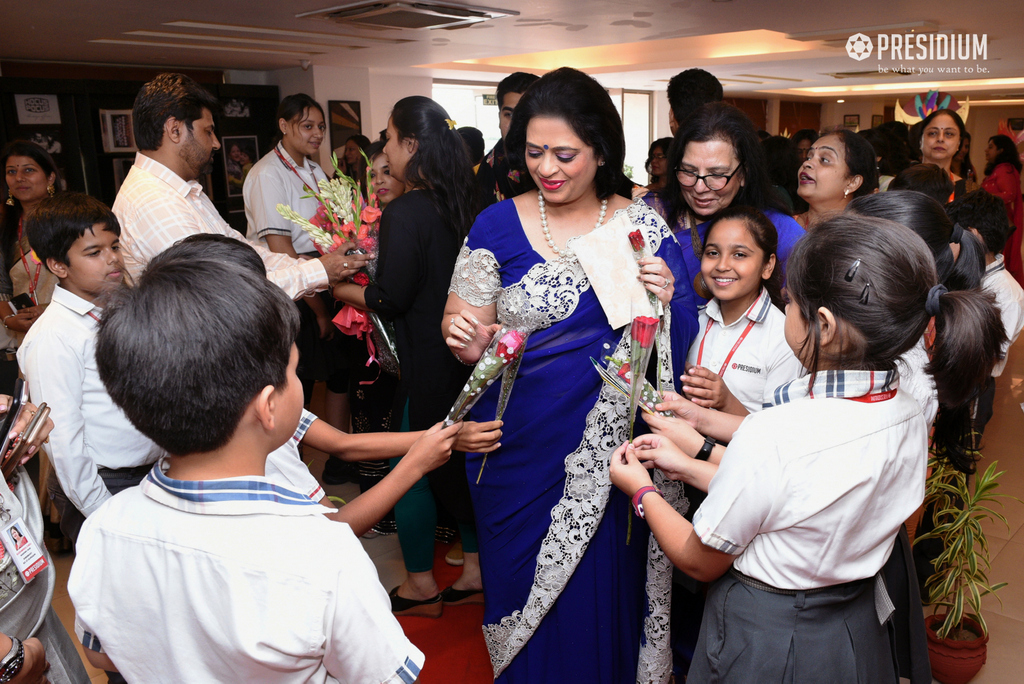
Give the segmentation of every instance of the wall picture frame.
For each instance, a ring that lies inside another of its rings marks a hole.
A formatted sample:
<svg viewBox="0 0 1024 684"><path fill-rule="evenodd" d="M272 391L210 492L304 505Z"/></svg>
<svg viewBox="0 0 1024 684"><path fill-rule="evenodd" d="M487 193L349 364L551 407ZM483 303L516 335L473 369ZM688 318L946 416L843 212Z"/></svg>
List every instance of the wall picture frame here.
<svg viewBox="0 0 1024 684"><path fill-rule="evenodd" d="M878 127L878 126L882 125L883 121L883 115L877 114L872 115L872 128Z"/></svg>
<svg viewBox="0 0 1024 684"><path fill-rule="evenodd" d="M257 136L253 135L227 136L221 139L225 170L228 197L242 197L244 181L255 162L259 160L259 149Z"/></svg>
<svg viewBox="0 0 1024 684"><path fill-rule="evenodd" d="M59 97L55 94L14 94L18 123L22 125L61 125L61 120L59 109Z"/></svg>
<svg viewBox="0 0 1024 684"><path fill-rule="evenodd" d="M361 106L359 101L341 101L329 100L328 105L328 112L331 149L341 158L345 144L353 135L362 134Z"/></svg>
<svg viewBox="0 0 1024 684"><path fill-rule="evenodd" d="M860 118L859 114L846 114L843 118L843 127L847 129L854 130L858 129L860 125Z"/></svg>
<svg viewBox="0 0 1024 684"><path fill-rule="evenodd" d="M103 149L104 153L138 152L134 137L132 109L119 110L109 110L99 109Z"/></svg>

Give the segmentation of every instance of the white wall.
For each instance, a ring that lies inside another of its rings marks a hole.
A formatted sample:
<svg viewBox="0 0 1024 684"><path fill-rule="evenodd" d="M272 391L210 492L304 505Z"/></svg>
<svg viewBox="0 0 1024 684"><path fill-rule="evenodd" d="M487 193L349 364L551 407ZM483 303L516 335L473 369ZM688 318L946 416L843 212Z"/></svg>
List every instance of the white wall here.
<svg viewBox="0 0 1024 684"><path fill-rule="evenodd" d="M364 111L364 121L369 121L369 126L364 126L364 133L372 140L376 140L378 132L386 128L391 109L396 102L405 97L417 95L431 97L432 93L433 79L429 75L417 76L409 76L386 73L373 69L369 69L370 96L369 104L372 115L368 117Z"/></svg>
<svg viewBox="0 0 1024 684"><path fill-rule="evenodd" d="M872 115L884 115L885 100L853 100L841 103L832 100L823 102L821 112L821 130L843 126L845 115L859 114L859 130L865 130L872 127ZM791 135L796 131L790 131Z"/></svg>

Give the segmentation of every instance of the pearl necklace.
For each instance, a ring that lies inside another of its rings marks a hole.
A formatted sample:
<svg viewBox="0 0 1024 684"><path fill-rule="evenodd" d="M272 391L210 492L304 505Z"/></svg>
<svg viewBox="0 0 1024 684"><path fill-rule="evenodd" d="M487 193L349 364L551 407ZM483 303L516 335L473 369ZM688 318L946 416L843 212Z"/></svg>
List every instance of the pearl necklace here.
<svg viewBox="0 0 1024 684"><path fill-rule="evenodd" d="M574 252L566 247L565 251L556 247L549 230L547 220L545 201L542 192L538 191L538 204L542 231L547 243L554 253L560 257L571 259L575 257ZM595 225L595 229L599 228L604 221L606 215L608 200L604 199L601 203L601 207L599 217Z"/></svg>

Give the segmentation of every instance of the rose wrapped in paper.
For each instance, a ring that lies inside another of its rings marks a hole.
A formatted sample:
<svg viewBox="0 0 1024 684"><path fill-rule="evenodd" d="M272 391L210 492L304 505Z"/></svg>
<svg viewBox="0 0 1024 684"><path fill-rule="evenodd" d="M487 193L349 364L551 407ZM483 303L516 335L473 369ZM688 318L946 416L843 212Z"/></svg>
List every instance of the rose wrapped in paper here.
<svg viewBox="0 0 1024 684"><path fill-rule="evenodd" d="M661 321L657 318L646 316L638 316L633 319L630 332L630 370L633 378L645 378L656 334ZM628 417L629 425L629 438L632 442L636 413L641 397L643 382L630 382L630 400Z"/></svg>
<svg viewBox="0 0 1024 684"><path fill-rule="evenodd" d="M461 393L454 403L445 420L445 426L450 425L462 419L479 399L487 388L493 384L510 366L520 358L525 348L526 334L516 329L503 326L494 336L476 364Z"/></svg>
<svg viewBox="0 0 1024 684"><path fill-rule="evenodd" d="M647 251L645 241L641 231L638 229L628 233L628 238L631 246L634 259L637 263L639 272L640 266L639 261L650 256ZM663 307L656 294L646 289L648 298L655 316L661 317L664 311Z"/></svg>
<svg viewBox="0 0 1024 684"><path fill-rule="evenodd" d="M595 359L591 358L592 363L605 382L629 398L631 391L630 386L632 378L630 371L630 364L610 357L604 357L608 363L607 369ZM670 416L671 412L664 411L658 412L653 408L663 401L663 395L645 378L641 390L640 401L638 407L648 413Z"/></svg>

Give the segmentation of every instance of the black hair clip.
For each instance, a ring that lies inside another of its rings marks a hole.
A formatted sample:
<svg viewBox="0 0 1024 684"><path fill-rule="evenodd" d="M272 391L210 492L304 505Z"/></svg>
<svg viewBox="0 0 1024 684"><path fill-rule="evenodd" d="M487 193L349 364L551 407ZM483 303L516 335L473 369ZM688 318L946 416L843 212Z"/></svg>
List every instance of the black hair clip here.
<svg viewBox="0 0 1024 684"><path fill-rule="evenodd" d="M869 300L869 295L870 283L866 283L864 287L861 294L859 301L862 305L867 305Z"/></svg>
<svg viewBox="0 0 1024 684"><path fill-rule="evenodd" d="M858 259L853 262L853 263L849 270L845 273L845 282L851 282L855 276L859 268L861 261Z"/></svg>

